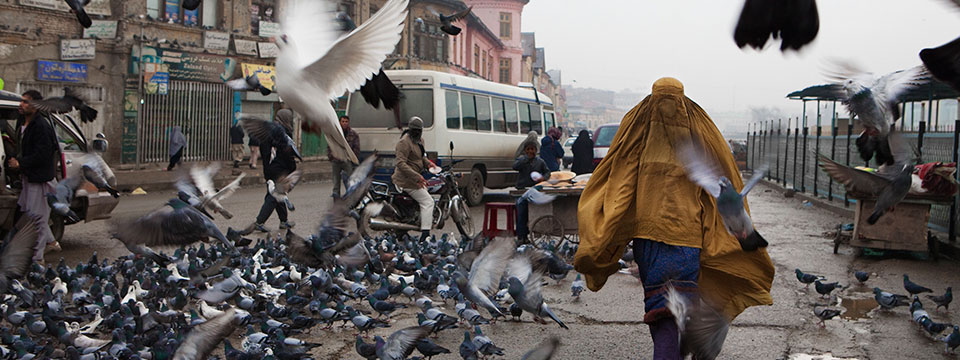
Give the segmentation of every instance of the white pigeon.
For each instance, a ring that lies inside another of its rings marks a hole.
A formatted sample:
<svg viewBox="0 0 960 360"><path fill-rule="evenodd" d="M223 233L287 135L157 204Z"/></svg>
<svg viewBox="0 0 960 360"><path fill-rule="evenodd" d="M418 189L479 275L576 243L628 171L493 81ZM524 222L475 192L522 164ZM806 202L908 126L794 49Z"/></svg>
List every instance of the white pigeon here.
<svg viewBox="0 0 960 360"><path fill-rule="evenodd" d="M306 0L286 0L280 23L282 34L277 41L280 51L276 64L278 91L281 97L294 110L304 116L310 131L324 133L334 157L358 163L357 158L346 141L335 110L330 102L347 92L355 91L381 70L381 64L394 49L401 38L403 22L407 15L408 0L390 0L371 18L349 33L342 35L328 1Z"/></svg>

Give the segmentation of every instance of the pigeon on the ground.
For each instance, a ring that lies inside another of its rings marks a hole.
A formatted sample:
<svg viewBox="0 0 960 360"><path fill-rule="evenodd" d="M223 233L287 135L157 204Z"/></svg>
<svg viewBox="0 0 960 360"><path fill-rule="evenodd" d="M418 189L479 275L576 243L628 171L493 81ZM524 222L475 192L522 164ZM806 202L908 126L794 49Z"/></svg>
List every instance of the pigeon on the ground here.
<svg viewBox="0 0 960 360"><path fill-rule="evenodd" d="M753 251L768 245L767 241L755 230L750 217L744 206L744 199L750 191L762 178L766 171L767 167L763 166L755 172L753 176L744 186L740 192L735 189L731 181L726 177L718 174L717 168L709 160L705 160L703 155L696 145L692 143L681 146L678 156L685 166L688 178L702 188L716 199L716 205L726 228L732 235L736 237L744 251Z"/></svg>
<svg viewBox="0 0 960 360"><path fill-rule="evenodd" d="M798 50L815 39L819 30L819 17L815 0L786 0L782 1L746 0L734 32L734 39L738 47L742 48L748 45L758 50L762 49L771 36L775 39L781 38L781 52L789 49Z"/></svg>
<svg viewBox="0 0 960 360"><path fill-rule="evenodd" d="M907 274L903 274L903 285L910 295L916 295L921 293L928 292L932 293L934 291L930 289L912 282Z"/></svg>
<svg viewBox="0 0 960 360"><path fill-rule="evenodd" d="M403 22L407 15L408 0L389 0L369 19L356 29L344 35L339 35L338 25L326 2L309 0L288 0L284 4L281 20L281 34L278 43L280 50L276 65L278 90L282 98L295 110L305 118L304 128L312 132L321 133L326 137L331 153L334 157L358 163L357 157L349 147L339 123L339 117L330 102L346 92L358 89L379 72L387 55L393 52L401 37Z"/></svg>
<svg viewBox="0 0 960 360"><path fill-rule="evenodd" d="M475 334L473 340L474 343L477 347L479 353L485 356L497 355L502 356L504 355L503 349L495 345L488 337L484 336L479 326L474 326Z"/></svg>
<svg viewBox="0 0 960 360"><path fill-rule="evenodd" d="M478 360L478 349L472 340L471 336L469 331L464 331L464 338L459 347L459 353L462 359L467 360Z"/></svg>
<svg viewBox="0 0 960 360"><path fill-rule="evenodd" d="M819 318L821 327L825 327L825 321L833 318L841 314L841 310L837 309L833 309L825 307L818 307L814 306L814 314Z"/></svg>
<svg viewBox="0 0 960 360"><path fill-rule="evenodd" d="M944 337L942 340L946 344L945 351L946 352L955 350L960 344L960 326L954 325L952 333Z"/></svg>
<svg viewBox="0 0 960 360"><path fill-rule="evenodd" d="M880 306L884 309L891 309L900 306L905 306L909 305L909 297L903 295L895 294L887 292L875 287L873 291L875 295L875 299Z"/></svg>
<svg viewBox="0 0 960 360"><path fill-rule="evenodd" d="M892 165L897 161L903 161L906 159L894 159L895 155L887 137L891 132L891 127L901 115L899 109L900 97L911 88L927 83L930 77L926 69L920 66L898 71L878 77L849 63L838 62L828 76L835 82L831 90L846 106L849 112L858 118L863 125L865 130L857 139L858 150L862 159L867 162L876 154L878 164Z"/></svg>
<svg viewBox="0 0 960 360"><path fill-rule="evenodd" d="M854 275L857 280L862 284L866 282L869 278L871 274L863 271L856 271Z"/></svg>
<svg viewBox="0 0 960 360"><path fill-rule="evenodd" d="M448 16L444 15L432 7L428 6L428 10L435 16L438 18L441 23L440 29L444 32L450 35L455 36L459 35L462 29L452 24L465 18L469 15L472 9L472 6L468 7Z"/></svg>
<svg viewBox="0 0 960 360"><path fill-rule="evenodd" d="M98 111L87 105L86 101L81 95L76 93L71 87L64 87L64 96L58 97L49 97L39 100L31 100L29 103L39 111L54 114L62 114L71 112L75 109L79 111L81 122L88 123L94 121L98 115ZM82 0L67 0L68 3Z"/></svg>
<svg viewBox="0 0 960 360"><path fill-rule="evenodd" d="M691 353L695 359L715 359L721 351L729 329L729 322L723 315L699 299L691 300L679 293L672 284L668 283L666 287L666 297L667 307L673 315L677 325L680 336L680 348L682 356Z"/></svg>
<svg viewBox="0 0 960 360"><path fill-rule="evenodd" d="M256 75L257 74L252 74L244 78L233 79L226 82L227 86L236 91L258 91L264 96L270 95L273 91L263 86Z"/></svg>
<svg viewBox="0 0 960 360"><path fill-rule="evenodd" d="M450 350L438 345L428 338L423 338L418 341L416 345L417 352L418 351L428 359L430 359L434 356L442 354L446 354L450 353Z"/></svg>
<svg viewBox="0 0 960 360"><path fill-rule="evenodd" d="M909 191L912 183L912 176L914 165L906 163L897 169L893 166L887 167L888 171L881 171L876 174L863 171L842 165L822 155L819 155L821 168L836 181L844 185L848 191L869 196L877 196L877 201L872 213L867 220L868 224L875 224L881 216L905 198Z"/></svg>
<svg viewBox="0 0 960 360"><path fill-rule="evenodd" d="M799 269L795 269L795 271L797 278L800 282L805 284L808 289L810 284L816 281L821 280L827 279L824 277L811 274L804 273Z"/></svg>
<svg viewBox="0 0 960 360"><path fill-rule="evenodd" d="M945 307L945 310L949 311L949 305L952 301L952 287L947 287L944 295L925 295L930 299L937 304L937 310L941 307Z"/></svg>
<svg viewBox="0 0 960 360"><path fill-rule="evenodd" d="M585 283L581 278L581 274L578 273L575 279L572 283L571 286L572 296L575 297L579 298L580 295L585 288L586 288Z"/></svg>
<svg viewBox="0 0 960 360"><path fill-rule="evenodd" d="M834 290L838 288L842 288L842 286L837 282L828 283L824 283L818 280L814 282L815 286L815 289L817 293L823 296L829 295Z"/></svg>
<svg viewBox="0 0 960 360"><path fill-rule="evenodd" d="M65 0L67 4L70 8L70 11L74 13L79 23L85 28L89 28L92 24L92 20L86 12L84 6L89 4L90 0Z"/></svg>
<svg viewBox="0 0 960 360"><path fill-rule="evenodd" d="M524 354L521 358L521 360L549 360L553 358L560 344L559 338L555 336L551 336L540 343L538 346Z"/></svg>

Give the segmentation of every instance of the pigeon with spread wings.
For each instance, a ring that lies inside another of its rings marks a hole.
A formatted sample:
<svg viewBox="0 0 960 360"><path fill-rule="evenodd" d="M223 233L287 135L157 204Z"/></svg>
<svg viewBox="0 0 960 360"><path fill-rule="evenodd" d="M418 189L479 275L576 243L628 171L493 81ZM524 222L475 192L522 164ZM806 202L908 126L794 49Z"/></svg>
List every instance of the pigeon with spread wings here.
<svg viewBox="0 0 960 360"><path fill-rule="evenodd" d="M459 35L462 29L452 24L467 17L470 13L472 9L472 6L450 15L444 15L432 7L428 6L427 9L440 20L441 24L440 29L446 33L453 36Z"/></svg>
<svg viewBox="0 0 960 360"><path fill-rule="evenodd" d="M278 89L281 97L295 110L305 117L304 127L313 132L325 134L333 157L358 163L357 157L350 148L339 124L338 115L330 102L346 92L357 90L379 72L387 55L393 52L401 37L403 22L407 15L408 0L390 0L369 19L352 31L342 36L334 14L326 1L302 0L286 0L281 19L281 35L277 41L280 51L276 65Z"/></svg>
<svg viewBox="0 0 960 360"><path fill-rule="evenodd" d="M241 125L248 134L250 136L258 140L262 144L271 144L276 147L278 151L292 151L295 156L302 161L302 158L293 139L289 136L284 128L280 123L267 120L257 116L246 114L239 114L239 120Z"/></svg>
<svg viewBox="0 0 960 360"><path fill-rule="evenodd" d="M758 50L762 49L771 37L781 39L781 52L789 49L798 50L815 39L819 30L819 17L815 0L787 0L779 1L757 0L746 0L734 32L734 39L738 47L742 48L748 45Z"/></svg>
<svg viewBox="0 0 960 360"><path fill-rule="evenodd" d="M69 113L75 109L80 111L80 118L82 122L87 123L94 121L97 117L98 111L87 105L84 98L69 87L64 87L64 96L58 97L50 97L39 100L31 100L30 104L40 111L55 114L60 114Z"/></svg>
<svg viewBox="0 0 960 360"><path fill-rule="evenodd" d="M150 258L161 264L166 263L168 259L156 253L148 247L159 245L187 245L197 242L206 242L210 237L217 238L230 252L236 252L236 248L210 220L192 206L178 199L171 199L162 207L153 211L134 221L118 225L112 237L119 240L133 253Z"/></svg>

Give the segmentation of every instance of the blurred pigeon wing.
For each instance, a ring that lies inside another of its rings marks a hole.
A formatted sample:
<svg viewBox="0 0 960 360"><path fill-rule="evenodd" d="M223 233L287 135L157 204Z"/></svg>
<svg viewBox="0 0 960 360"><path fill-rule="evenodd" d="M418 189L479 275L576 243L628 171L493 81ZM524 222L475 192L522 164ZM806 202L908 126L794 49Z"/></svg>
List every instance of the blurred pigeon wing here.
<svg viewBox="0 0 960 360"><path fill-rule="evenodd" d="M211 200L214 200L218 201L223 200L231 196L235 191L239 189L241 181L246 175L246 173L241 173L236 179L227 185L222 188L211 197Z"/></svg>
<svg viewBox="0 0 960 360"><path fill-rule="evenodd" d="M226 85L232 89L238 91L250 90L251 89L246 79L244 78L240 78L236 79L230 80L226 82Z"/></svg>
<svg viewBox="0 0 960 360"><path fill-rule="evenodd" d="M835 58L826 60L823 70L824 75L829 79L837 83L841 83L847 80L852 80L866 87L872 87L877 80L875 75L866 71L857 64L849 60L843 59L837 59Z"/></svg>
<svg viewBox="0 0 960 360"><path fill-rule="evenodd" d="M522 356L520 360L548 360L552 358L560 344L559 338L555 336L551 336L551 337L542 342L535 348L531 350Z"/></svg>
<svg viewBox="0 0 960 360"><path fill-rule="evenodd" d="M236 311L231 308L220 315L201 324L196 326L188 333L186 338L177 350L173 358L175 360L181 360L206 359L213 351L221 341L234 332L237 326L236 317Z"/></svg>
<svg viewBox="0 0 960 360"><path fill-rule="evenodd" d="M820 165L823 170L835 180L844 185L850 191L866 194L876 195L889 184L889 181L877 175L845 166L835 162L822 155L818 155L820 159Z"/></svg>
<svg viewBox="0 0 960 360"><path fill-rule="evenodd" d="M542 271L534 271L534 263L533 256L529 251L528 253L515 255L507 265L507 277L517 277L524 286L524 293L527 297L535 299L541 297L540 293L542 285Z"/></svg>
<svg viewBox="0 0 960 360"><path fill-rule="evenodd" d="M239 120L242 126L248 135L258 140L259 142L268 143L272 142L272 138L271 136L274 124L258 116L246 114L239 114Z"/></svg>
<svg viewBox="0 0 960 360"><path fill-rule="evenodd" d="M191 197L190 201L192 206L194 201L200 202L200 196L197 192L196 187L189 181L185 179L181 178L174 184L177 190L186 194Z"/></svg>
<svg viewBox="0 0 960 360"><path fill-rule="evenodd" d="M439 18L443 15L441 13L436 10L433 6L427 6L427 8L426 9L432 14L438 18Z"/></svg>
<svg viewBox="0 0 960 360"><path fill-rule="evenodd" d="M446 19L450 22L455 22L465 18L471 11L472 10L472 6L469 7L461 11L451 15Z"/></svg>
<svg viewBox="0 0 960 360"><path fill-rule="evenodd" d="M523 197L527 198L531 202L535 204L541 205L550 203L558 197L555 195L544 194L544 193L539 191L535 188L531 187L524 193Z"/></svg>
<svg viewBox="0 0 960 360"><path fill-rule="evenodd" d="M684 164L687 174L690 179L701 187L715 198L719 196L720 192L719 178L716 174L715 168L703 162L703 158L692 144L688 144L681 147L678 152L679 158Z"/></svg>
<svg viewBox="0 0 960 360"><path fill-rule="evenodd" d="M277 187L284 193L289 193L297 185L300 180L302 175L302 171L298 169L287 175L282 177L277 183Z"/></svg>
<svg viewBox="0 0 960 360"><path fill-rule="evenodd" d="M497 238L483 249L472 264L468 280L470 284L474 285L486 292L490 292L495 291L498 287L500 278L507 264L510 257L515 251L513 240L506 238Z"/></svg>
<svg viewBox="0 0 960 360"><path fill-rule="evenodd" d="M277 41L281 46L281 56L288 58L299 68L307 67L323 57L339 36L340 31L335 20L334 9L331 1L299 0L288 0L283 3L285 11L281 12L281 32L285 37L284 41Z"/></svg>
<svg viewBox="0 0 960 360"><path fill-rule="evenodd" d="M414 326L399 330L390 335L387 340L382 352L387 357L381 356L381 358L394 359L404 359L410 354L419 339L426 337L430 332L431 326Z"/></svg>
<svg viewBox="0 0 960 360"><path fill-rule="evenodd" d="M40 222L40 218L34 215L28 213L21 216L16 225L17 231L10 241L5 243L0 258L0 277L9 279L22 277L28 270L32 261L33 249L36 244L37 237L39 232ZM7 288L3 287L0 292L5 292Z"/></svg>
<svg viewBox="0 0 960 360"><path fill-rule="evenodd" d="M50 113L59 114L70 112L82 105L82 100L71 96L65 96L61 97L51 97L39 100L34 100L30 102L37 110Z"/></svg>
<svg viewBox="0 0 960 360"><path fill-rule="evenodd" d="M875 85L871 86L875 94L886 103L896 103L901 95L908 90L919 85L927 83L930 78L930 74L922 65L911 68L894 72L883 76L877 80Z"/></svg>
<svg viewBox="0 0 960 360"><path fill-rule="evenodd" d="M740 193L740 197L745 197L749 192L763 177L770 167L764 163L759 169L755 170L753 175L743 188Z"/></svg>
<svg viewBox="0 0 960 360"><path fill-rule="evenodd" d="M194 166L190 169L190 175L194 183L204 197L209 197L216 193L213 183L212 176L218 172L219 168L219 163L212 163L206 167Z"/></svg>

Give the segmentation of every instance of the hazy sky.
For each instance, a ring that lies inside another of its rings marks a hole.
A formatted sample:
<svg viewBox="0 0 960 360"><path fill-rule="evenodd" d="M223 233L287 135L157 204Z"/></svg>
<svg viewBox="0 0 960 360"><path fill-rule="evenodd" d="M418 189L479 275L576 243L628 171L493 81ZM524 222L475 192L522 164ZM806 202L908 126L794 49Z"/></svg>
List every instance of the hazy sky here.
<svg viewBox="0 0 960 360"><path fill-rule="evenodd" d="M922 48L938 46L960 36L960 12L947 0L822 0L817 2L820 18L820 29L817 39L799 52L780 53L778 40L761 52L738 49L731 36L744 1L740 0L688 0L666 1L642 0L533 0L524 8L522 28L524 32L536 32L536 46L544 47L547 69L561 69L565 86L592 87L614 90L632 89L648 93L653 81L664 76L676 77L685 84L686 95L711 111L742 111L754 106L774 106L788 110L799 109L801 103L784 99L788 92L827 81L821 73L826 59L838 58L850 60L873 73L886 73L920 64L918 53Z"/></svg>

